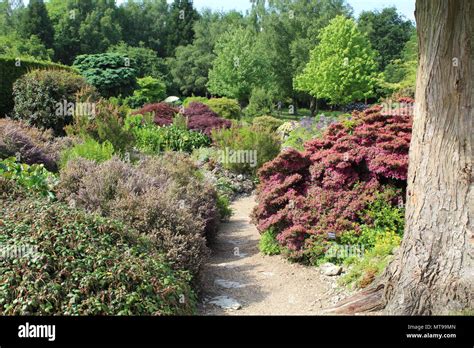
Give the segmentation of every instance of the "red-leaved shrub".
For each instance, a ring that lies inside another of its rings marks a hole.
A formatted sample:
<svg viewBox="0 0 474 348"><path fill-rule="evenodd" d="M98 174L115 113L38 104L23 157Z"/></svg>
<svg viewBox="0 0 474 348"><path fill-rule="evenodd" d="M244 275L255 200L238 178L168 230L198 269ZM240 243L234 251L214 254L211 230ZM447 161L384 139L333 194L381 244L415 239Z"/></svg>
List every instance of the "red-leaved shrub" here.
<svg viewBox="0 0 474 348"><path fill-rule="evenodd" d="M187 119L187 126L189 130L199 131L210 137L212 130L220 128L229 128L231 125L231 121L222 118L216 113L211 110L207 105L197 102L191 102L188 107L183 110L182 113ZM154 123L160 126L167 126L173 123L174 116L178 113L178 109L172 107L165 103L158 103L154 104L148 104L133 113L134 114L154 113Z"/></svg>
<svg viewBox="0 0 474 348"><path fill-rule="evenodd" d="M258 188L258 204L253 213L253 221L262 233L270 228L278 232L277 239L281 245L286 247L289 257L303 261L309 256L313 250L321 247L328 238L329 233L339 235L345 231L353 230L357 231L361 213L375 198L376 192L385 192L388 187L400 189L387 198L395 204L403 195L406 185L409 147L412 121L410 116L401 114L381 114L381 106L376 106L361 112L354 112L352 120L330 125L321 139L310 140L305 145L305 151L301 152L291 149L285 151L272 161L265 164L259 172L260 184Z"/></svg>
<svg viewBox="0 0 474 348"><path fill-rule="evenodd" d="M208 106L198 102L193 102L184 110L183 115L188 119L188 128L191 130L199 131L209 136L210 136L213 129L224 128L228 128L232 125L231 121L222 118L216 113L211 110Z"/></svg>
<svg viewBox="0 0 474 348"><path fill-rule="evenodd" d="M162 126L166 125L170 125L173 121L174 115L178 113L178 109L175 108L166 103L155 103L153 104L147 104L137 111L133 112L133 114L140 114L142 115L146 113L153 113L154 117L154 122L158 125Z"/></svg>

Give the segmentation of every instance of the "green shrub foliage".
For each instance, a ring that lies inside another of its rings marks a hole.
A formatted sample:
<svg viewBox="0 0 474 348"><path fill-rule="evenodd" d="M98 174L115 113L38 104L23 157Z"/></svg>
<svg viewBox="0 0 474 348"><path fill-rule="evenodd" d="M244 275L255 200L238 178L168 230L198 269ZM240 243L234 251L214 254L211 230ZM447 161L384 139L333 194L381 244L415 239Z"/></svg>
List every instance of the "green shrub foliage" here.
<svg viewBox="0 0 474 348"><path fill-rule="evenodd" d="M149 154L157 154L164 151L181 151L190 153L195 149L208 146L210 145L210 139L205 135L199 132L188 130L179 125L161 126L163 127L147 124L132 128L132 131L135 137L136 145L137 148ZM137 118L137 115L131 117Z"/></svg>
<svg viewBox="0 0 474 348"><path fill-rule="evenodd" d="M104 53L102 54L81 55L76 57L74 65L86 79L88 83L96 87L102 96L108 97L121 95L124 96L129 95L134 89L136 82L136 70L132 68L133 64L127 56L116 53Z"/></svg>
<svg viewBox="0 0 474 348"><path fill-rule="evenodd" d="M17 162L15 157L11 157L0 161L0 177L14 181L19 185L31 192L36 192L54 199L54 188L57 183L57 179L55 175L47 171L42 164L36 164L30 165L19 163Z"/></svg>
<svg viewBox="0 0 474 348"><path fill-rule="evenodd" d="M210 109L216 113L220 116L227 119L239 119L241 112L240 106L237 100L223 97L224 98L214 98L207 100L204 104L208 105Z"/></svg>
<svg viewBox="0 0 474 348"><path fill-rule="evenodd" d="M2 280L0 286L0 315L180 315L193 313L196 298L190 286L190 275L186 272L173 269L162 254L158 252L152 239L124 226L121 222L89 214L64 204L28 196L11 185L0 194L0 243L10 249L14 246L35 247L21 257L1 259L0 268Z"/></svg>
<svg viewBox="0 0 474 348"><path fill-rule="evenodd" d="M279 127L285 122L281 120L271 116L261 116L253 119L253 124L255 128L265 130L263 131L272 132L276 132Z"/></svg>
<svg viewBox="0 0 474 348"><path fill-rule="evenodd" d="M126 111L124 107L119 107L112 104L105 99L101 99L100 101L94 104L94 112L89 114L74 114L73 123L65 128L67 135L77 135L83 137L89 137L99 142L103 142L107 141L111 143L115 151L122 153L129 151L133 145L134 141L133 134L124 129L124 123L126 116Z"/></svg>
<svg viewBox="0 0 474 348"><path fill-rule="evenodd" d="M88 86L84 78L71 72L62 70L33 70L23 76L14 83L13 89L14 103L14 118L21 119L39 128L52 129L56 135L64 134L63 127L72 122L73 106L76 100L76 94Z"/></svg>
<svg viewBox="0 0 474 348"><path fill-rule="evenodd" d="M112 144L108 141L100 143L91 138L86 138L83 143L77 144L70 148L65 149L61 154L60 162L60 166L64 167L70 160L78 158L83 158L95 161L100 163L105 161L111 158L114 152L114 148Z"/></svg>
<svg viewBox="0 0 474 348"><path fill-rule="evenodd" d="M14 106L13 93L13 85L16 80L28 72L33 69L56 69L69 71L73 71L73 69L69 67L55 63L24 58L17 58L4 56L0 56L0 78L1 82L0 87L0 118L8 114L12 111Z"/></svg>
<svg viewBox="0 0 474 348"><path fill-rule="evenodd" d="M247 126L238 127L233 125L230 129L217 129L212 132L212 137L218 149L218 159L226 169L239 173L255 174L260 167L265 163L275 158L278 154L280 150L280 142L276 135L262 130Z"/></svg>
<svg viewBox="0 0 474 348"><path fill-rule="evenodd" d="M276 239L276 233L272 230L270 229L262 234L259 243L259 248L260 252L266 255L276 255L281 253L281 248L277 240Z"/></svg>

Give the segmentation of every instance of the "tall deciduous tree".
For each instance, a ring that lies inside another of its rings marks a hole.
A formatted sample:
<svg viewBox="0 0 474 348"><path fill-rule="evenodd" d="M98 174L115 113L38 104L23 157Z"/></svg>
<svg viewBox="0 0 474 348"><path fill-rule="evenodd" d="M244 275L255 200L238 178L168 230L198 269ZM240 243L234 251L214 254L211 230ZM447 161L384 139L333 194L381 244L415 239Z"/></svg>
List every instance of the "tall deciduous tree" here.
<svg viewBox="0 0 474 348"><path fill-rule="evenodd" d="M199 21L195 22L194 28L195 32L195 38L192 44L185 46L176 47L175 58L169 60L169 65L173 78L174 83L183 95L206 95L207 91L208 73L216 56L213 51L218 40L223 33L231 28L243 23L243 18L240 13L233 11L225 13L215 13L210 10L206 10L201 13L201 17Z"/></svg>
<svg viewBox="0 0 474 348"><path fill-rule="evenodd" d="M255 39L256 33L249 29L238 28L223 35L216 45L215 53L217 56L209 73L208 89L213 94L237 99L242 102L246 102L249 98L252 91L255 87L261 87L268 90L272 88L274 77L270 68L269 61L262 55L263 47L263 43Z"/></svg>
<svg viewBox="0 0 474 348"><path fill-rule="evenodd" d="M321 43L312 50L310 60L302 74L295 78L295 89L306 91L314 97L328 99L331 104L342 104L357 100L362 100L373 95L376 82L376 73L375 53L371 48L368 39L358 30L355 21L339 16L332 20L328 26L322 30L319 36Z"/></svg>
<svg viewBox="0 0 474 348"><path fill-rule="evenodd" d="M416 15L420 54L420 64L417 78L416 95L416 104L411 145L410 149L405 232L398 260L389 269L389 279L385 287L386 310L394 314L445 314L474 308L474 240L473 229L474 189L472 172L473 146L474 64L473 60L474 14L474 3L469 0L416 0Z"/></svg>

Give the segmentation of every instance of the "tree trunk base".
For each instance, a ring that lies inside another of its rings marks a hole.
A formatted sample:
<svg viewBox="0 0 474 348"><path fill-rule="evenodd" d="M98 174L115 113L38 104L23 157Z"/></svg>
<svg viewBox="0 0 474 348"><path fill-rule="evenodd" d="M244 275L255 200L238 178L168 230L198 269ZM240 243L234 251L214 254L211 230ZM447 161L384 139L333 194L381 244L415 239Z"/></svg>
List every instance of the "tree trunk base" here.
<svg viewBox="0 0 474 348"><path fill-rule="evenodd" d="M362 291L338 303L334 306L326 310L325 313L330 314L353 314L370 312L382 310L385 306L383 299L384 287L383 283Z"/></svg>

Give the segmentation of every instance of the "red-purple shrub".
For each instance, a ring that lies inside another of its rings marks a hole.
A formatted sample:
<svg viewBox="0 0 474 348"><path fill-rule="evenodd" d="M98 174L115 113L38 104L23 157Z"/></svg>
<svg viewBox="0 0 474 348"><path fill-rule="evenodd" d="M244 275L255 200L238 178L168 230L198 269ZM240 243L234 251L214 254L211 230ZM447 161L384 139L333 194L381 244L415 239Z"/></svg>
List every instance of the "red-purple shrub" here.
<svg viewBox="0 0 474 348"><path fill-rule="evenodd" d="M389 187L395 187L404 190L406 186L409 147L412 121L410 116L398 114L381 115L381 106L376 106L361 112L354 112L352 121L336 123L329 126L322 138L308 141L305 145L305 151L301 152L291 149L283 152L272 161L265 164L259 171L258 204L253 213L253 220L260 232L270 229L278 232L277 241L288 249L290 258L305 260L305 256L317 243L320 247L328 238L328 233L334 233L338 237L343 231L357 230L361 212L374 200L377 192L382 192ZM395 202L398 197L389 197Z"/></svg>
<svg viewBox="0 0 474 348"><path fill-rule="evenodd" d="M161 126L168 125L172 124L174 115L178 113L178 109L175 108L166 103L155 103L153 104L147 104L137 111L133 112L133 114L140 114L142 115L146 113L153 113L154 117L154 123Z"/></svg>
<svg viewBox="0 0 474 348"><path fill-rule="evenodd" d="M222 118L216 113L211 110L208 106L198 102L193 102L184 110L183 115L188 119L188 128L191 130L199 131L209 136L210 136L213 129L222 128L228 128L232 125L231 121Z"/></svg>

